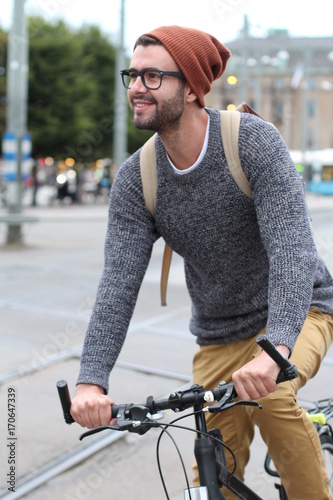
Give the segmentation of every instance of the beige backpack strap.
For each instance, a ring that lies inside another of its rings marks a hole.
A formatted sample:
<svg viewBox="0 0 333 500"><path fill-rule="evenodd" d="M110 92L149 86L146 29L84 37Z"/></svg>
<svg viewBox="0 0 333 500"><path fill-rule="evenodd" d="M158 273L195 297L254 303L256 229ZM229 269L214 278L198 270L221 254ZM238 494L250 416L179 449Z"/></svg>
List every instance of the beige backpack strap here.
<svg viewBox="0 0 333 500"><path fill-rule="evenodd" d="M155 145L156 133L143 145L140 156L140 168L141 178L142 182L143 194L145 201L146 207L153 217L155 217L156 200L157 188L157 178L156 155Z"/></svg>
<svg viewBox="0 0 333 500"><path fill-rule="evenodd" d="M166 306L167 304L166 300L167 290L167 286L172 256L172 249L165 242L162 265L161 274L160 284L160 288L161 306Z"/></svg>
<svg viewBox="0 0 333 500"><path fill-rule="evenodd" d="M253 195L248 181L242 168L239 156L238 147L239 130L240 120L240 111L234 111L222 110L220 113L220 117L221 133L224 150L229 169L236 183L243 193L251 199L253 199Z"/></svg>
<svg viewBox="0 0 333 500"><path fill-rule="evenodd" d="M146 207L153 217L155 217L157 188L157 170L155 145L156 133L143 145L140 156L140 168L143 191ZM166 305L166 296L168 279L172 256L172 250L166 243L165 245L162 264L160 285L161 303L162 307Z"/></svg>

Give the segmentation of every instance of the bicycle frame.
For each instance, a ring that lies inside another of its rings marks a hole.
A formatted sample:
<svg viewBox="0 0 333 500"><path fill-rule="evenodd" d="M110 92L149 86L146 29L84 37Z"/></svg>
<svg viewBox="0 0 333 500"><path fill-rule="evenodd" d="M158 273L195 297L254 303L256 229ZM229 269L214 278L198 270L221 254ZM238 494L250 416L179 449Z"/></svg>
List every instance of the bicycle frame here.
<svg viewBox="0 0 333 500"><path fill-rule="evenodd" d="M184 498L199 500L205 499L214 500L221 500L226 499L220 489L222 485L237 495L243 500L264 500L254 492L228 470L226 464L223 446L219 445L219 441L223 441L220 431L215 429L208 431L205 418L203 411L198 411L203 409L203 405L197 405L193 408L199 413L195 413L196 428L198 431L194 447L194 452L197 463L200 485L198 488L191 488L190 496ZM199 496L192 496L192 491L198 491ZM201 496L206 494L202 487L206 489L208 496ZM212 438L207 436L208 433Z"/></svg>

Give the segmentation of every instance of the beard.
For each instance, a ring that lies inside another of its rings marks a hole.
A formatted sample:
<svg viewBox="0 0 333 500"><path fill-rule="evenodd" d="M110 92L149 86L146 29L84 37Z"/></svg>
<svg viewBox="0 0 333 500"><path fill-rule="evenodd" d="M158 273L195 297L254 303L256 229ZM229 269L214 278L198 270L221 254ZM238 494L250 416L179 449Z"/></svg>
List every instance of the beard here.
<svg viewBox="0 0 333 500"><path fill-rule="evenodd" d="M175 130L175 126L179 123L184 110L184 87L180 85L175 96L164 100L158 108L157 102L154 98L150 98L150 101L156 104L156 110L153 116L146 119L141 118L138 112L135 115L132 110L132 119L134 126L138 129L152 130L160 134ZM145 97L146 101L147 97Z"/></svg>

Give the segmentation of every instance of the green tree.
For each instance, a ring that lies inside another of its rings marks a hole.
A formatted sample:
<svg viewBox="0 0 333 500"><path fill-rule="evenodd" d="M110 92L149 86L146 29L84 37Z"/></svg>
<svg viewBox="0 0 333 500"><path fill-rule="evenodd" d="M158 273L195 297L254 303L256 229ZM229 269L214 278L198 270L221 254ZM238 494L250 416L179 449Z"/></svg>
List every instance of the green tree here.
<svg viewBox="0 0 333 500"><path fill-rule="evenodd" d="M48 24L43 19L31 18L29 24L33 34L30 38L29 91L29 129L32 133L33 149L35 155L51 155L56 157L75 156L83 161L89 161L96 158L102 153L100 143L95 140L91 141L92 131L100 126L98 122L99 118L95 110L105 105L103 101L99 100L98 81L103 72L103 68L92 67L93 56L89 61L89 52L94 52L95 40L93 36L89 44L84 43L84 38L82 34L70 30L63 21L55 25ZM104 45L108 48L110 55L109 59L112 67L112 55L108 41L104 39ZM97 29L95 33L97 41L101 43L102 37ZM109 91L111 95L111 85Z"/></svg>
<svg viewBox="0 0 333 500"><path fill-rule="evenodd" d="M81 130L80 140L76 145L76 154L83 156L89 155L92 150L94 159L102 157L110 157L112 153L113 123L113 110L115 79L115 48L106 36L95 26L85 26L76 33L76 38L80 48L80 56L79 63L76 68L80 81L85 83L88 88L80 97L80 107L85 116L89 116L91 121L91 126Z"/></svg>
<svg viewBox="0 0 333 500"><path fill-rule="evenodd" d="M81 105L85 108L85 112L94 120L94 129L84 131L85 140L78 146L86 146L89 151L89 143L95 145L95 152L98 157L113 155L113 140L114 118L116 111L115 80L121 76L115 74L116 60L116 48L100 31L98 27L86 25L81 28L78 32L78 37L82 53L80 65L80 70L83 77L90 76L93 83L90 87L90 92L86 96L82 98ZM152 134L151 132L138 130L133 126L130 113L128 109L128 152L130 154L137 150Z"/></svg>
<svg viewBox="0 0 333 500"><path fill-rule="evenodd" d="M104 157L113 157L113 139L114 115L116 111L115 92L115 76L115 68L116 50L111 38L105 34L96 26L87 25L77 30L71 28L64 22L50 23L39 17L28 18L29 47L28 129L32 137L33 157L52 156L57 160L70 156L81 162L87 162ZM5 115L5 70L7 50L7 33L0 29L0 133L4 131L6 126ZM148 131L139 131L134 128L128 111L128 153L132 153L140 147L152 133Z"/></svg>

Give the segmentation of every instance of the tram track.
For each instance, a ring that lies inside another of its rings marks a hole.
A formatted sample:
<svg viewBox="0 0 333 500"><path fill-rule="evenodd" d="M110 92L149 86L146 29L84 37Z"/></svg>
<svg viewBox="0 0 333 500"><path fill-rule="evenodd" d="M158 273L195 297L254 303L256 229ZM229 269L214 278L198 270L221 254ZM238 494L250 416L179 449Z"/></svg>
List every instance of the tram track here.
<svg viewBox="0 0 333 500"><path fill-rule="evenodd" d="M0 490L0 499L5 500L13 500L21 498L29 493L42 486L52 479L58 476L72 468L77 466L100 451L125 437L128 432L119 432L110 430L108 434L97 439L92 443L85 444L76 449L69 452L50 462L36 471L18 480L16 486L15 491L8 493L7 490ZM176 390L183 390L191 384L191 377L185 374L157 368L136 363L132 363L118 360L116 367L149 375L173 379L185 383ZM79 357L79 348L64 353L58 356L58 362L70 359L70 357ZM22 371L20 375L27 374ZM54 359L49 362L54 363Z"/></svg>

